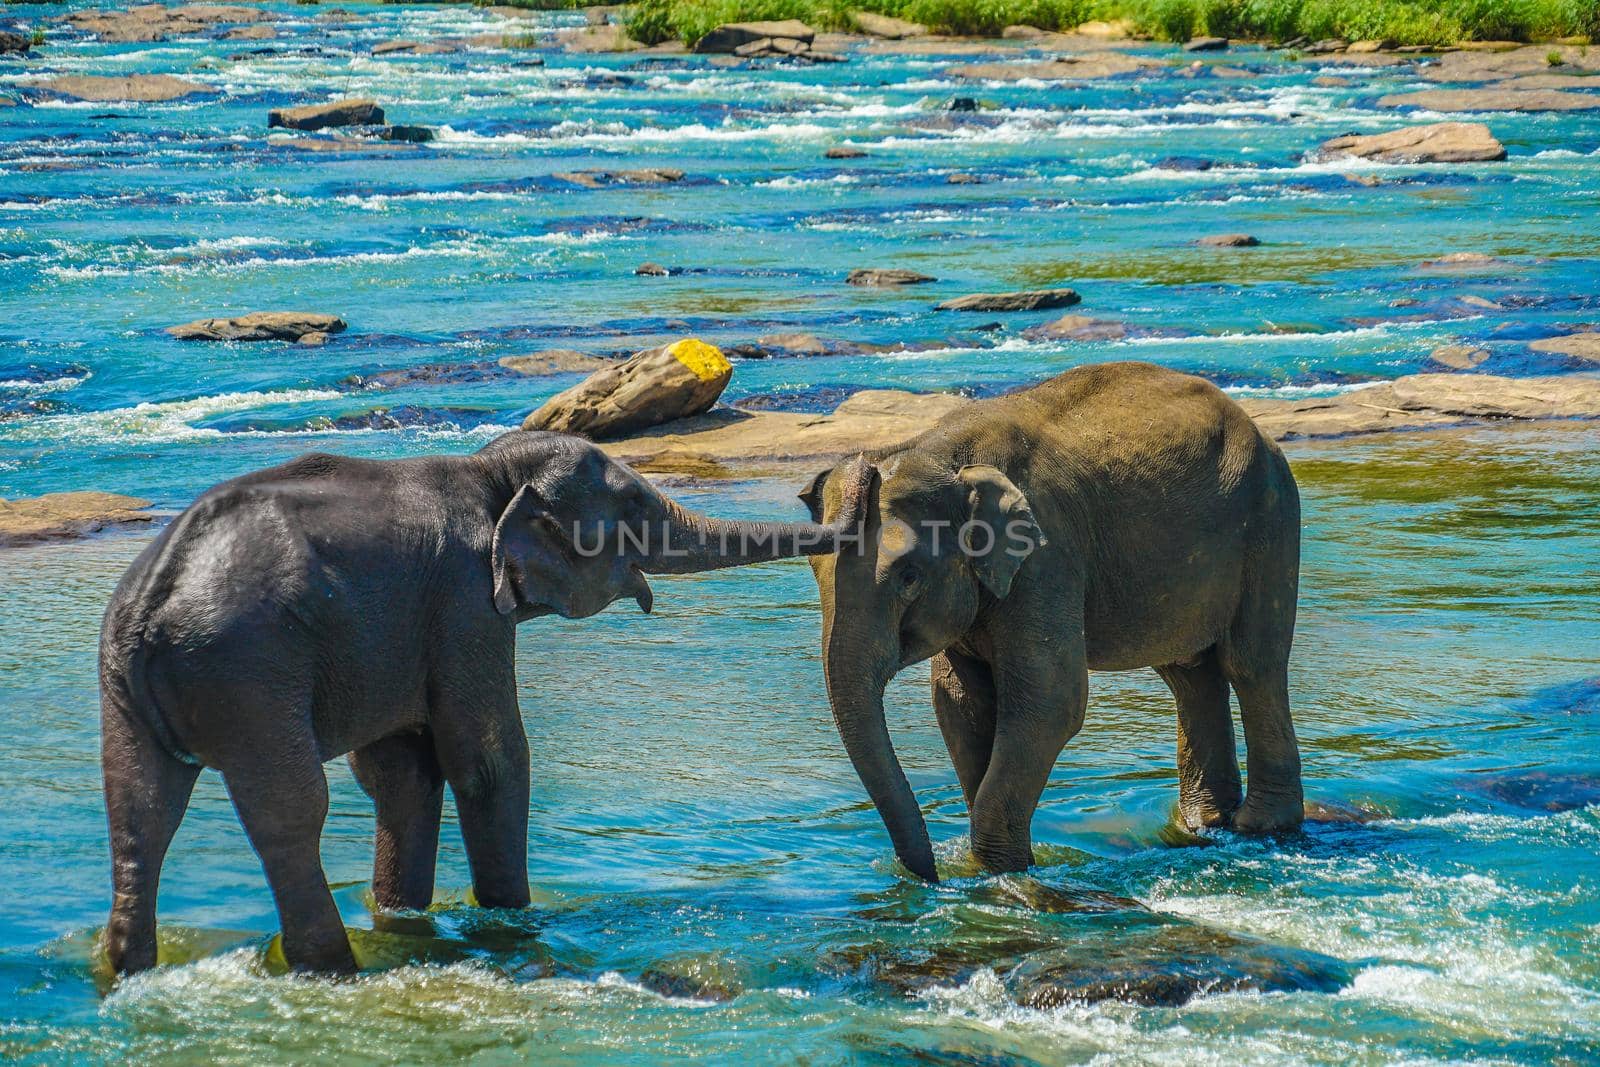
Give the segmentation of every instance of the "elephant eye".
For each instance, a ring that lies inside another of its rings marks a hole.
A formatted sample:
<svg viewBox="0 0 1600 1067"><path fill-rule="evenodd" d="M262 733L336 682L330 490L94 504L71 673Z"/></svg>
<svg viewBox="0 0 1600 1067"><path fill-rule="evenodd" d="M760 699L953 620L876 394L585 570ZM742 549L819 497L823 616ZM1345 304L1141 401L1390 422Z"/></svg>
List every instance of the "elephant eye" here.
<svg viewBox="0 0 1600 1067"><path fill-rule="evenodd" d="M917 567L908 565L901 570L899 580L902 591L908 591L916 587L922 581L922 573Z"/></svg>

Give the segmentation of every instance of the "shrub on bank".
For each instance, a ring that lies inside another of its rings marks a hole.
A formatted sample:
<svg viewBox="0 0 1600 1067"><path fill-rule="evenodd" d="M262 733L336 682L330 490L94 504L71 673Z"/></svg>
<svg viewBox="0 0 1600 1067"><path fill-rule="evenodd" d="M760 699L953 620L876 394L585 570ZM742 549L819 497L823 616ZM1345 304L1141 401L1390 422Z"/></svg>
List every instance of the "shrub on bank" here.
<svg viewBox="0 0 1600 1067"><path fill-rule="evenodd" d="M851 10L866 10L923 23L936 32L966 35L996 35L1007 25L1024 24L1050 30L1069 29L1092 19L1128 19L1143 33L1178 42L1200 34L1281 41L1296 38L1392 39L1402 44L1447 44L1462 40L1535 40L1574 36L1600 37L1600 0L863 0L855 4L842 0L641 0L632 7L627 24L630 35L648 45L676 37L691 45L717 25L727 22L798 18L820 29L851 29Z"/></svg>

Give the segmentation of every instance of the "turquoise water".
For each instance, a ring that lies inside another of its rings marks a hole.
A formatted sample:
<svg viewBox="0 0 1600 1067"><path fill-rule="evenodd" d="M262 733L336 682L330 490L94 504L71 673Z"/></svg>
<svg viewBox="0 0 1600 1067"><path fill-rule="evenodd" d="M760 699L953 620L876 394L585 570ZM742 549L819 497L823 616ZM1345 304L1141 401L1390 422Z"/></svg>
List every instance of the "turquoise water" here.
<svg viewBox="0 0 1600 1067"><path fill-rule="evenodd" d="M522 628L519 673L534 767L529 914L473 910L459 838L444 833L437 910L359 941L372 973L345 984L280 977L264 956L276 916L219 781L205 775L166 866L161 913L172 965L100 995L89 948L109 900L98 768L94 644L101 605L145 533L0 552L0 858L0 1056L27 1061L537 1061L892 1062L1593 1062L1600 1042L1600 581L1600 433L1569 423L1290 446L1306 502L1306 565L1293 683L1310 798L1381 816L1366 824L1312 824L1300 838L1188 846L1165 825L1176 796L1171 699L1150 674L1096 675L1088 724L1063 755L1034 825L1043 864L1023 880L974 877L962 843L966 813L926 701L926 668L909 670L890 689L891 722L949 878L937 888L905 880L834 736L820 680L814 586L803 564L661 581L653 617L619 607L585 623L536 622ZM672 57L578 57L519 51L371 58L374 41L501 32L504 20L470 8L357 7L353 23L319 24L315 7L287 7L282 41L99 46L55 32L39 59L0 62L0 95L23 97L41 72L173 72L226 90L205 103L23 106L0 110L0 498L87 487L135 493L175 509L216 480L314 448L378 456L472 449L572 380L502 377L493 360L552 346L612 353L691 333L728 346L799 329L836 341L938 343L920 353L738 361L729 400L824 411L851 388L891 386L997 392L1094 359L1143 358L1205 373L1233 390L1291 395L1420 370L1435 345L1466 340L1492 351L1484 370L1517 375L1579 369L1527 342L1599 316L1600 121L1579 116L1481 116L1510 148L1507 163L1409 168L1302 162L1327 136L1394 125L1370 103L1415 75L1353 70L1348 86L1311 86L1326 70L1236 49L1253 79L1188 78L1180 68L1083 87L951 84L940 57L865 57L818 68L722 69ZM1021 1007L1013 964L1137 955L1153 939L1210 959L1224 933L1258 939L1322 970L1327 988L1206 993L1177 1008L1128 1001ZM432 145L359 154L307 153L265 138L266 109L342 93L374 95L397 121L439 128ZM931 304L965 292L1062 284L1084 294L1079 312L1151 330L1127 343L1030 342L1019 331L1051 315L951 317ZM333 311L351 327L325 347L178 344L159 331L176 321L260 307ZM336 763L323 858L351 928L369 932L370 805ZM796 517L802 472L670 487L686 502L731 514ZM551 178L563 170L680 167L675 185L588 190ZM917 268L941 281L902 292L846 287L849 268ZM415 428L295 429L379 408L417 411ZM353 374L444 364L432 380L375 390L343 384ZM1504 261L1462 272L1420 265L1455 250L1493 253ZM1263 247L1209 252L1187 242L1214 232L1252 232ZM971 114L938 110L954 94L997 105ZM1213 160L1205 172L1158 169L1172 155ZM825 161L823 149L850 142L866 159ZM646 260L682 271L666 279L633 276ZM325 54L225 57L313 45ZM505 32L578 21L548 14Z"/></svg>

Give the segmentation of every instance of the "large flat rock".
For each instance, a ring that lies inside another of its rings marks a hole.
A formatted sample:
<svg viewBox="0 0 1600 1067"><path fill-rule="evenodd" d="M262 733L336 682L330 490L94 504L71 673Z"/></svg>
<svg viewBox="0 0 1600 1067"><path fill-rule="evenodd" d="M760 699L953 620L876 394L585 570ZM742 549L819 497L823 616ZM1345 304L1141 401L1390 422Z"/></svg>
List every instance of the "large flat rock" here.
<svg viewBox="0 0 1600 1067"><path fill-rule="evenodd" d="M1421 68L1419 73L1428 80L1445 83L1494 81L1524 75L1592 73L1600 72L1600 49L1587 46L1534 45L1495 52L1455 51L1440 56L1437 61ZM1560 62L1551 64L1552 57Z"/></svg>
<svg viewBox="0 0 1600 1067"><path fill-rule="evenodd" d="M310 337L320 342L329 334L343 331L347 326L343 320L331 314L307 312L252 312L240 316L203 319L167 328L166 333L180 340L234 341L286 340L302 341Z"/></svg>
<svg viewBox="0 0 1600 1067"><path fill-rule="evenodd" d="M322 104L273 109L268 113L268 126L304 130L316 130L324 128L357 125L382 125L385 121L384 111L373 100L361 98L349 98Z"/></svg>
<svg viewBox="0 0 1600 1067"><path fill-rule="evenodd" d="M1408 127L1374 135L1346 135L1325 141L1320 148L1321 155L1332 158L1356 157L1387 163L1467 162L1503 160L1506 155L1505 146L1493 136L1488 127L1480 123L1447 122Z"/></svg>
<svg viewBox="0 0 1600 1067"><path fill-rule="evenodd" d="M156 516L146 510L151 506L149 501L129 496L95 491L73 491L7 501L0 498L0 547L50 540L81 537L113 526L153 521Z"/></svg>
<svg viewBox="0 0 1600 1067"><path fill-rule="evenodd" d="M1544 420L1600 418L1600 375L1580 374L1524 378L1443 373L1413 375L1325 397L1301 399L1243 399L1239 403L1273 439L1338 437L1478 424L1487 425ZM679 420L603 446L619 458L645 462L664 455L712 463L784 461L836 456L899 445L928 430L945 416L974 401L950 394L916 394L894 390L856 392L829 415L716 410L694 419Z"/></svg>
<svg viewBox="0 0 1600 1067"><path fill-rule="evenodd" d="M951 76L971 80L1012 82L1025 80L1058 81L1092 80L1128 74L1160 65L1145 58L1107 51L1020 62L999 62L968 64L951 67L945 73Z"/></svg>
<svg viewBox="0 0 1600 1067"><path fill-rule="evenodd" d="M218 88L163 74L137 74L125 76L62 75L34 83L32 87L50 94L71 99L96 102L132 101L137 102L161 102L181 99L193 95L220 93Z"/></svg>
<svg viewBox="0 0 1600 1067"><path fill-rule="evenodd" d="M1593 110L1600 109L1600 95L1545 88L1484 88L1428 90L1385 95L1377 102L1384 107L1408 107L1440 112L1511 111L1516 112Z"/></svg>

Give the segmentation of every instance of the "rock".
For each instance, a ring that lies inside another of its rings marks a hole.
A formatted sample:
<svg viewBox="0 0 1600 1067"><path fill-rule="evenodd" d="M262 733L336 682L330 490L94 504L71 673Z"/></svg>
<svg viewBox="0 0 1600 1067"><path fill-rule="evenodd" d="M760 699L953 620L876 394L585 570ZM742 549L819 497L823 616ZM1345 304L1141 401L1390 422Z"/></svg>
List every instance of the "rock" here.
<svg viewBox="0 0 1600 1067"><path fill-rule="evenodd" d="M1252 235L1237 233L1230 234L1210 235L1197 239L1194 243L1201 247L1227 248L1240 247L1254 247L1259 245L1260 241Z"/></svg>
<svg viewBox="0 0 1600 1067"><path fill-rule="evenodd" d="M1587 418L1600 418L1600 378L1583 375L1516 378L1460 373L1413 375L1332 396L1298 401L1243 399L1240 403L1255 419L1262 430L1277 439L1338 436L1425 429L1470 423Z"/></svg>
<svg viewBox="0 0 1600 1067"><path fill-rule="evenodd" d="M720 957L704 955L688 955L661 961L645 969L640 978L640 985L667 998L715 1003L725 1003L737 997L744 990L733 965ZM658 473L681 473L676 471L659 471Z"/></svg>
<svg viewBox="0 0 1600 1067"><path fill-rule="evenodd" d="M1319 76L1311 79L1311 84L1318 87L1339 88L1350 86L1352 83L1349 78L1336 76Z"/></svg>
<svg viewBox="0 0 1600 1067"><path fill-rule="evenodd" d="M1079 315L1068 315L1051 322L1024 330L1022 334L1026 339L1039 340L1109 341L1126 339L1130 333L1123 323L1106 320L1099 320Z"/></svg>
<svg viewBox="0 0 1600 1067"><path fill-rule="evenodd" d="M941 106L941 110L951 112L977 112L978 104L975 98L969 97L952 97Z"/></svg>
<svg viewBox="0 0 1600 1067"><path fill-rule="evenodd" d="M278 35L277 31L273 26L262 24L255 24L232 28L223 34L222 38L228 40L266 40L275 39Z"/></svg>
<svg viewBox="0 0 1600 1067"><path fill-rule="evenodd" d="M1389 163L1460 162L1503 160L1507 150L1490 132L1487 126L1477 123L1446 122L1404 128L1377 135L1348 135L1331 139L1321 144L1321 153L1332 158L1351 156Z"/></svg>
<svg viewBox="0 0 1600 1067"><path fill-rule="evenodd" d="M171 36L194 36L217 24L259 22L274 18L274 14L250 7L203 4L188 4L169 7L161 4L147 4L120 11L84 10L68 14L65 19L78 30L94 34L104 41L122 43L162 41Z"/></svg>
<svg viewBox="0 0 1600 1067"><path fill-rule="evenodd" d="M1071 306L1080 302L1081 297L1075 290L1063 288L1044 290L1034 290L992 294L976 294L950 299L937 305L937 310L994 312L999 311L1028 311Z"/></svg>
<svg viewBox="0 0 1600 1067"><path fill-rule="evenodd" d="M708 54L720 53L733 54L741 47L762 41L768 41L775 45L779 42L792 42L784 48L795 47L796 51L809 49L815 38L815 31L797 19L770 21L724 24L713 29L696 43L693 50L697 53Z"/></svg>
<svg viewBox="0 0 1600 1067"><path fill-rule="evenodd" d="M946 175L946 184L956 185L982 184L984 180L980 177L969 173L959 172Z"/></svg>
<svg viewBox="0 0 1600 1067"><path fill-rule="evenodd" d="M1388 95L1378 98L1379 106L1396 108L1407 107L1443 112L1511 111L1515 112L1600 110L1600 95L1561 91L1553 89L1514 89L1484 88L1476 89L1429 90Z"/></svg>
<svg viewBox="0 0 1600 1067"><path fill-rule="evenodd" d="M851 17L859 30L868 35L886 39L897 40L920 36L927 34L927 27L918 23L874 13L862 11L851 12Z"/></svg>
<svg viewBox="0 0 1600 1067"><path fill-rule="evenodd" d="M1581 332L1572 334L1532 341L1529 346L1531 350L1547 353L1556 353L1591 362L1600 363L1600 332Z"/></svg>
<svg viewBox="0 0 1600 1067"><path fill-rule="evenodd" d="M1186 42L1182 47L1182 51L1189 52L1215 51L1226 50L1229 46L1229 39L1221 37L1195 37Z"/></svg>
<svg viewBox="0 0 1600 1067"><path fill-rule="evenodd" d="M1382 820L1388 816L1380 812L1368 810L1360 807L1332 802L1324 802L1307 799L1303 804L1305 822L1316 824L1364 824Z"/></svg>
<svg viewBox="0 0 1600 1067"><path fill-rule="evenodd" d="M32 40L30 36L0 29L0 55L11 54L27 55L32 46Z"/></svg>
<svg viewBox="0 0 1600 1067"><path fill-rule="evenodd" d="M865 287L893 287L929 283L938 280L931 276L907 269L857 269L849 272L846 279L847 284Z"/></svg>
<svg viewBox="0 0 1600 1067"><path fill-rule="evenodd" d="M1203 172L1212 169L1215 165L1213 161L1202 157L1184 156L1168 156L1154 164L1154 169L1184 172Z"/></svg>
<svg viewBox="0 0 1600 1067"><path fill-rule="evenodd" d="M1467 783L1468 788L1487 795L1503 803L1528 810L1558 813L1600 805L1600 776L1593 773L1564 773L1535 770L1515 773L1487 774L1475 777Z"/></svg>
<svg viewBox="0 0 1600 1067"><path fill-rule="evenodd" d="M1041 61L975 63L948 68L945 73L950 76L974 80L1010 82L1030 79L1048 81L1092 80L1126 74L1159 66L1154 61L1117 52L1093 52L1080 55L1059 57Z"/></svg>
<svg viewBox="0 0 1600 1067"><path fill-rule="evenodd" d="M460 51L459 46L448 42L423 42L402 39L383 42L373 46L371 54L375 56L393 54L429 55L454 53ZM497 35L496 42L501 39Z"/></svg>
<svg viewBox="0 0 1600 1067"><path fill-rule="evenodd" d="M652 262L647 262L635 268L634 274L640 276L667 276L671 273L665 266Z"/></svg>
<svg viewBox="0 0 1600 1067"><path fill-rule="evenodd" d="M408 143L424 143L434 140L435 134L432 129L427 127L410 125L390 125L379 128L376 135L382 140L386 141Z"/></svg>
<svg viewBox="0 0 1600 1067"><path fill-rule="evenodd" d="M1349 42L1338 38L1327 38L1302 46L1300 50L1309 55L1326 55L1346 51Z"/></svg>
<svg viewBox="0 0 1600 1067"><path fill-rule="evenodd" d="M855 159L867 157L868 153L862 149L852 146L835 146L827 149L823 154L826 159Z"/></svg>
<svg viewBox="0 0 1600 1067"><path fill-rule="evenodd" d="M328 103L269 110L268 126L307 130L356 125L382 125L386 121L383 109L370 99L352 98Z"/></svg>
<svg viewBox="0 0 1600 1067"><path fill-rule="evenodd" d="M1600 72L1600 50L1581 47L1539 45L1513 48L1494 53L1460 50L1444 54L1434 62L1420 69L1421 76L1432 81L1446 83L1496 81L1523 75L1546 75L1557 71L1567 74ZM1561 61L1555 66L1549 62L1552 55Z"/></svg>
<svg viewBox="0 0 1600 1067"><path fill-rule="evenodd" d="M1372 53L1394 51L1398 46L1398 42L1392 39L1372 39L1355 41L1349 44L1346 51L1350 53Z"/></svg>
<svg viewBox="0 0 1600 1067"><path fill-rule="evenodd" d="M1257 72L1249 69L1237 67L1218 65L1213 65L1206 69L1214 77L1228 79L1246 79L1255 77Z"/></svg>
<svg viewBox="0 0 1600 1067"><path fill-rule="evenodd" d="M579 29L561 31L555 36L568 53L598 53L629 52L644 48L642 43L632 40L627 34L624 26L607 24L598 26L586 26Z"/></svg>
<svg viewBox="0 0 1600 1067"><path fill-rule="evenodd" d="M535 376L570 373L592 373L608 365L611 361L570 349L548 349L526 355L501 357L498 361L498 365L522 375Z"/></svg>
<svg viewBox="0 0 1600 1067"><path fill-rule="evenodd" d="M1105 21L1096 20L1080 23L1074 31L1081 36L1105 38L1130 38L1134 36L1135 26L1131 20L1122 18Z"/></svg>
<svg viewBox="0 0 1600 1067"><path fill-rule="evenodd" d="M556 172L550 176L558 180L587 188L596 189L614 185L647 185L666 184L680 181L686 176L684 171L673 168L645 168L619 171L587 170L570 172Z"/></svg>
<svg viewBox="0 0 1600 1067"><path fill-rule="evenodd" d="M1470 370L1482 364L1490 355L1489 350L1479 347L1455 344L1438 347L1431 352L1429 361L1443 366L1458 370Z"/></svg>
<svg viewBox="0 0 1600 1067"><path fill-rule="evenodd" d="M1487 310L1503 310L1503 305L1496 302L1480 296L1469 294L1457 298L1459 303L1469 307Z"/></svg>
<svg viewBox="0 0 1600 1067"><path fill-rule="evenodd" d="M204 319L167 328L165 332L180 340L232 341L281 340L298 341L311 334L327 335L345 330L347 323L333 315L304 312L253 312L236 317Z"/></svg>
<svg viewBox="0 0 1600 1067"><path fill-rule="evenodd" d="M1541 89L1600 89L1600 80L1593 75L1549 74L1530 74L1518 76L1494 83L1490 88L1500 90Z"/></svg>
<svg viewBox="0 0 1600 1067"><path fill-rule="evenodd" d="M1423 261L1419 266L1425 269L1469 269L1482 266L1503 265L1502 261L1491 255L1478 252L1457 252L1445 255L1436 259Z"/></svg>
<svg viewBox="0 0 1600 1067"><path fill-rule="evenodd" d="M782 354L792 356L821 355L827 353L827 345L814 334L799 332L768 334L757 338L756 345L764 350L779 350Z"/></svg>
<svg viewBox="0 0 1600 1067"><path fill-rule="evenodd" d="M52 77L36 83L32 87L50 94L71 99L99 102L161 102L181 99L195 95L220 93L220 89L168 75L141 75L123 76L97 76L77 75Z"/></svg>
<svg viewBox="0 0 1600 1067"><path fill-rule="evenodd" d="M0 546L11 546L41 541L81 537L113 526L154 521L157 516L147 512L151 502L129 496L93 491L72 491L8 501L0 498Z"/></svg>
<svg viewBox="0 0 1600 1067"><path fill-rule="evenodd" d="M717 348L695 339L685 339L661 347L642 351L620 364L601 369L581 383L552 398L523 421L523 430L552 430L582 434L595 439L612 438L706 412L716 401L732 376L733 367Z"/></svg>
<svg viewBox="0 0 1600 1067"><path fill-rule="evenodd" d="M1043 1009L1115 999L1150 1006L1179 1006L1201 993L1295 991L1335 992L1350 982L1354 973L1342 961L1320 954L1232 934L1196 924L1167 924L1098 941L1094 951L1083 951L1083 946L1031 954L1014 967L1004 980L1018 1003L1026 1007Z"/></svg>

